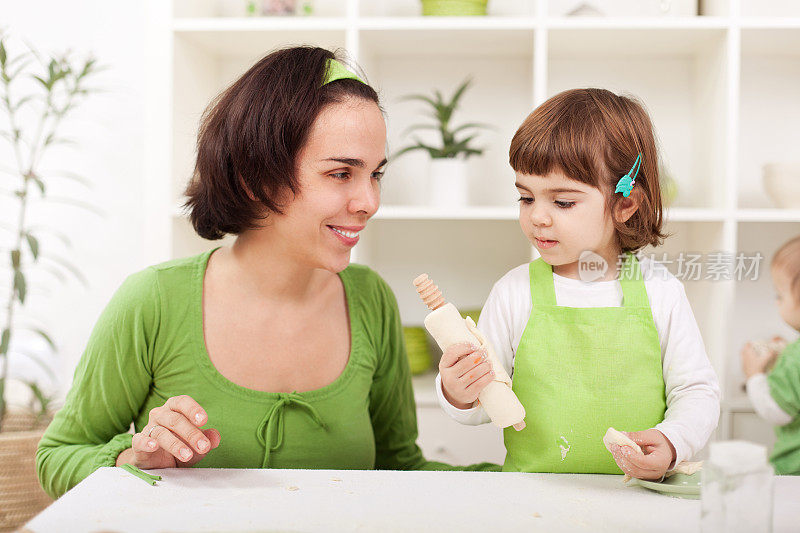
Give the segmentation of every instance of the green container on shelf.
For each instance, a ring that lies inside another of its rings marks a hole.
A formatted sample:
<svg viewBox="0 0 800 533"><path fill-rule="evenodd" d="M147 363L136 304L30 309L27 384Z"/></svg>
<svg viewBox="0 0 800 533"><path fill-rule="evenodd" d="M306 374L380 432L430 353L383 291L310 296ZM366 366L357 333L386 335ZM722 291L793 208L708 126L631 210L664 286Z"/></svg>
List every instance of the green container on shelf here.
<svg viewBox="0 0 800 533"><path fill-rule="evenodd" d="M488 0L422 0L422 14L426 16L485 16L487 13L487 8Z"/></svg>
<svg viewBox="0 0 800 533"><path fill-rule="evenodd" d="M432 360L425 329L422 327L403 327L404 338L411 371L412 374L422 374L430 370L432 364Z"/></svg>

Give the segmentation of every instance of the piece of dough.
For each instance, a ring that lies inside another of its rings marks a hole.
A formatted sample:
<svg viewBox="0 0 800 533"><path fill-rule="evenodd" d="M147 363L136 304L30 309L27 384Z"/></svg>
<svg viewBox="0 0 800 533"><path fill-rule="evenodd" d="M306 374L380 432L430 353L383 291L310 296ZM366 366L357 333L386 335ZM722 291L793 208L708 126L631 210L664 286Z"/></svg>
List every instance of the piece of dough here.
<svg viewBox="0 0 800 533"><path fill-rule="evenodd" d="M609 428L603 438L603 442L608 451L611 452L611 445L616 444L620 446L628 446L632 448L640 454L644 454L641 449L638 444L637 444L625 434L613 428Z"/></svg>
<svg viewBox="0 0 800 533"><path fill-rule="evenodd" d="M701 470L703 465L703 461L693 462L688 461L684 461L679 464L672 470L666 473L665 478L673 475L678 473L682 474L691 475Z"/></svg>
<svg viewBox="0 0 800 533"><path fill-rule="evenodd" d="M633 449L637 454L643 454L643 452L638 444L637 444L625 434L615 429L610 427L607 431L603 438L603 442L607 450L611 453L611 447L614 443L620 446L627 446ZM626 473L623 478L623 483L627 483L632 477Z"/></svg>
<svg viewBox="0 0 800 533"><path fill-rule="evenodd" d="M643 454L643 452L638 444L637 444L625 434L613 428L609 428L603 438L603 442L608 451L611 452L611 447L614 443L620 446L628 446L635 450L638 454ZM689 475L693 474L701 470L703 463L702 461L697 462L683 461L674 468L666 473L664 477L667 478L678 473ZM632 479L630 475L625 474L623 481L624 483Z"/></svg>

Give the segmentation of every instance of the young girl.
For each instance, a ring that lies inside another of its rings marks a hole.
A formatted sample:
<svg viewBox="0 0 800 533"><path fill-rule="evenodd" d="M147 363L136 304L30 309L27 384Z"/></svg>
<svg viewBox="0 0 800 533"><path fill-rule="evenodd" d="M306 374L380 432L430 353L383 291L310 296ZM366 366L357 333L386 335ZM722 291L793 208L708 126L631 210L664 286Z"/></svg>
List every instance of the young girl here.
<svg viewBox="0 0 800 533"><path fill-rule="evenodd" d="M511 270L494 285L477 324L513 378L513 390L528 411L524 431L505 430L505 470L535 472L618 473L619 469L636 478L659 479L676 464L691 457L704 446L719 421L719 387L682 284L663 267L633 254L647 245L657 246L662 241L662 203L659 187L657 150L649 116L639 103L601 89L575 89L553 96L527 117L512 139L510 157L520 198L520 226L542 257ZM443 353L437 385L441 406L458 422L475 425L490 421L477 401L479 392L493 379L489 365L475 346L457 345ZM644 455L633 455L630 448L614 446L612 458L601 439L609 427L633 432L628 435L643 448ZM607 270L581 268L606 264ZM585 272L596 273L586 282Z"/></svg>
<svg viewBox="0 0 800 533"><path fill-rule="evenodd" d="M777 474L800 474L800 388L800 339L787 346L779 356L772 371L765 375L765 370L771 358L759 355L750 342L744 347L741 354L743 370L747 378L747 393L758 415L777 426L775 430L777 438L770 460ZM786 243L776 253L771 264L771 276L776 290L779 310L782 319L795 330L800 331L800 235Z"/></svg>

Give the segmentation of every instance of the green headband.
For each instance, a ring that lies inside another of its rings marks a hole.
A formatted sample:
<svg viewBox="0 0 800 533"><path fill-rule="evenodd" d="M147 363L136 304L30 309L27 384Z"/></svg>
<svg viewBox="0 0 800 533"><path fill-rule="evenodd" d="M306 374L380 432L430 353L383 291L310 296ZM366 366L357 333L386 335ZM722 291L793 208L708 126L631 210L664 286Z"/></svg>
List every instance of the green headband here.
<svg viewBox="0 0 800 533"><path fill-rule="evenodd" d="M353 79L365 84L367 84L355 74L349 70L340 62L334 59L328 59L325 77L324 76L323 86L333 81L344 79Z"/></svg>

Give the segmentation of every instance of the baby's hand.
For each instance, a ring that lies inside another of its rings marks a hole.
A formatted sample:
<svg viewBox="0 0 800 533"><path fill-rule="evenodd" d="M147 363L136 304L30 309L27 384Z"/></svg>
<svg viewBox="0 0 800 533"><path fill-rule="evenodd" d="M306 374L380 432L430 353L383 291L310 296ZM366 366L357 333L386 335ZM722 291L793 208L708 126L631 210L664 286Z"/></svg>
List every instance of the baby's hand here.
<svg viewBox="0 0 800 533"><path fill-rule="evenodd" d="M647 480L660 480L668 470L670 466L676 459L675 449L668 439L659 431L655 429L649 429L644 431L625 433L642 448L642 455L629 446L620 446L615 444L611 446L611 452L617 464L623 472L635 478Z"/></svg>
<svg viewBox="0 0 800 533"><path fill-rule="evenodd" d="M447 348L443 354L439 364L439 368L444 396L450 404L459 409L467 409L472 407L481 392L495 377L488 359L485 349L478 350L476 346L469 343L457 343Z"/></svg>
<svg viewBox="0 0 800 533"><path fill-rule="evenodd" d="M763 357L756 349L752 342L748 342L741 350L741 361L743 372L748 379L754 375L764 373L770 361L770 357Z"/></svg>

